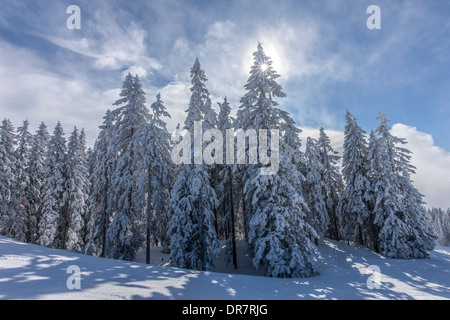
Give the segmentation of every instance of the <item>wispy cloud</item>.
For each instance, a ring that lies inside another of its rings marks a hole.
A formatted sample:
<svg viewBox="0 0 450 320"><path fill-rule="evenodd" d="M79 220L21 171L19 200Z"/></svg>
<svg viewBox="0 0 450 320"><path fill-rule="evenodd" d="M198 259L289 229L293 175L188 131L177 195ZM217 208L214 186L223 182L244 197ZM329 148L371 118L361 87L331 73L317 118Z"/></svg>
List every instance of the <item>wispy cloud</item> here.
<svg viewBox="0 0 450 320"><path fill-rule="evenodd" d="M92 87L84 78L67 78L51 71L47 62L34 55L30 52L0 41L0 63L2 67L0 73L0 103L1 117L10 119L17 127L27 118L35 129L41 121L45 121L52 131L57 121L61 121L67 132L75 126L84 127L88 136L91 145L98 133L98 127L105 111L118 96L119 90L110 90L102 91Z"/></svg>
<svg viewBox="0 0 450 320"><path fill-rule="evenodd" d="M409 144L405 146L413 152L411 160L412 164L417 167L416 174L412 177L418 190L425 195L424 199L428 207L433 207L450 208L450 199L448 195L450 188L450 153L435 145L432 135L420 131L414 127L402 124L395 124L392 129L394 135L405 138Z"/></svg>

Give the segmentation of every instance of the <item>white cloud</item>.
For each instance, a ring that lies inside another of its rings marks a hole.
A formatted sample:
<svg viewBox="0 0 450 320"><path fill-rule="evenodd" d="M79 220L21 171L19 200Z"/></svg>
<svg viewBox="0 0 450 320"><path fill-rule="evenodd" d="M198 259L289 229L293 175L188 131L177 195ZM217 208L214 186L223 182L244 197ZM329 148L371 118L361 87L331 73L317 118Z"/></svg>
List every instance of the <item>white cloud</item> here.
<svg viewBox="0 0 450 320"><path fill-rule="evenodd" d="M140 66L131 66L123 72L122 73L123 77L125 77L128 73L139 76L139 78L146 78L148 74L147 71L147 70Z"/></svg>
<svg viewBox="0 0 450 320"><path fill-rule="evenodd" d="M417 128L402 124L395 124L392 128L393 135L407 139L408 144L405 147L413 152L411 162L416 168L416 174L412 177L415 185L421 193L425 195L424 200L427 204L427 207L437 207L446 208L450 207L450 153L435 145L433 137L429 134L418 131Z"/></svg>
<svg viewBox="0 0 450 320"><path fill-rule="evenodd" d="M2 68L0 72L0 113L1 118L9 118L15 126L21 125L22 121L26 119L30 120L31 130L35 130L41 121L45 121L51 134L57 121L61 121L67 135L72 131L74 126L85 128L89 144L92 146L98 132L98 127L107 108L111 108L111 104L118 98L119 89L109 90L103 92L92 87L88 81L82 77L67 78L52 72L47 63L30 52L5 43L0 42L0 64Z"/></svg>
<svg viewBox="0 0 450 320"><path fill-rule="evenodd" d="M124 19L122 11L115 12L108 6L96 9L91 20L86 21L85 26L83 26L84 38L78 38L76 33L66 34L67 30L61 29L57 35L44 33L46 32L35 34L56 45L87 57L92 58L92 67L101 70L120 70L125 68L127 71L138 71L140 76L145 76L152 70L159 70L162 66L158 60L148 56L146 42L148 34L143 28L132 20L127 20L127 24L121 24Z"/></svg>
<svg viewBox="0 0 450 320"><path fill-rule="evenodd" d="M339 156L342 156L343 147L344 139L344 132L336 130L332 130L324 128L325 132L330 139L330 143L332 148L337 151ZM302 148L304 152L306 145L306 141L309 136L317 140L319 139L320 130L318 128L304 127L299 128L302 129L302 133L299 135L302 141Z"/></svg>

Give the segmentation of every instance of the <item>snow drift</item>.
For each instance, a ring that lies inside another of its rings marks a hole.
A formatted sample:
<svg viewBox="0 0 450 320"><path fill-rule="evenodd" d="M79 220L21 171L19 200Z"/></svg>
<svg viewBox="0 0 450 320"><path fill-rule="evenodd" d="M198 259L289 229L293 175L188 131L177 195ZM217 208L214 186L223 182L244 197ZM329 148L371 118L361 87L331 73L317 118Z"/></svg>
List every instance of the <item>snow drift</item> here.
<svg viewBox="0 0 450 320"><path fill-rule="evenodd" d="M237 299L380 299L450 299L450 249L446 247L437 247L431 254L429 259L411 260L397 260L383 257L365 249L346 245L341 242L326 240L324 244L318 247L320 254L318 263L321 275L309 278L297 279L282 279L240 274L195 271L155 265L148 265L137 262L127 262L82 255L67 251L46 248L0 237L0 299L216 299L220 300ZM75 265L81 270L80 289L69 290L67 284L73 274L67 273L69 267ZM379 268L380 274L374 274L374 266Z"/></svg>

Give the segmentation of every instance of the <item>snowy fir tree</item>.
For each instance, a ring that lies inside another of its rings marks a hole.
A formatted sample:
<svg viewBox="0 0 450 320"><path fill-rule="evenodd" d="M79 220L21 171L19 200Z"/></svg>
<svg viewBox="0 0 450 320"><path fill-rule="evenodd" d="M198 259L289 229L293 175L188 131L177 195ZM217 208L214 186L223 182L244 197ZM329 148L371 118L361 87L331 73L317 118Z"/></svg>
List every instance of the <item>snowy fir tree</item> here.
<svg viewBox="0 0 450 320"><path fill-rule="evenodd" d="M138 145L137 150L140 161L139 167L143 167L146 173L139 177L140 182L137 184L145 186L142 190L146 195L147 200L146 207L146 262L150 264L150 250L151 242L158 243L160 242L165 253L169 252L170 239L167 235L169 224L168 210L171 184L171 179L173 172L173 166L170 153L171 141L171 136L167 129L163 118L171 118L165 107L160 94L157 94L156 101L151 106L151 120L139 130L137 141Z"/></svg>
<svg viewBox="0 0 450 320"><path fill-rule="evenodd" d="M80 194L82 195L84 204L83 209L83 220L84 228L82 228L80 234L83 244L86 245L89 239L89 230L87 227L88 221L90 221L90 217L88 208L89 206L89 197L91 188L90 183L90 158L89 149L87 149L87 139L84 127L80 132L79 139L79 143L78 156L79 162L80 182L82 182L80 185Z"/></svg>
<svg viewBox="0 0 450 320"><path fill-rule="evenodd" d="M61 228L60 223L65 207L64 193L66 184L66 160L67 148L62 125L58 122L50 139L47 150L47 155L44 169L45 179L42 197L43 201L42 210L42 217L39 223L39 245L48 247L60 248L62 244L61 233L60 235Z"/></svg>
<svg viewBox="0 0 450 320"><path fill-rule="evenodd" d="M29 217L28 224L29 242L36 244L39 237L38 226L41 219L43 202L43 186L46 178L44 170L47 151L47 147L50 137L46 125L42 122L33 138L32 149L31 151L28 169L29 184L28 189L28 203Z"/></svg>
<svg viewBox="0 0 450 320"><path fill-rule="evenodd" d="M234 166L230 164L220 164L216 166L217 172L216 190L219 198L219 207L217 217L217 223L219 226L221 221L221 229L223 230L225 241L225 259L228 265L232 263L236 270L238 267L237 260L236 237L236 217L234 197ZM231 108L225 96L223 103L218 103L219 108L219 112L217 125L217 129L225 136L227 130L232 129L232 124L234 120L231 116ZM226 150L223 150L223 159L227 159Z"/></svg>
<svg viewBox="0 0 450 320"><path fill-rule="evenodd" d="M214 269L213 257L219 253L219 243L215 227L215 217L214 212L218 205L218 200L214 189L211 185L211 180L208 166L200 164L182 164L178 177L172 190L169 208L170 218L169 233L171 237L170 252L170 261L173 266L199 270L210 270ZM191 96L184 128L193 138L194 126L195 121L204 121L202 130L211 129L216 125L217 119L214 119L215 112L212 110L210 96L205 84L206 77L197 57L191 71ZM194 151L194 141L192 141L190 150L183 150L183 152L190 152L189 158L192 163L192 154L199 151Z"/></svg>
<svg viewBox="0 0 450 320"><path fill-rule="evenodd" d="M85 147L85 140L84 133L79 135L76 126L69 139L66 163L66 181L64 198L66 202L62 218L62 231L62 246L64 249L80 251L84 245L84 238L85 214L89 189L88 171Z"/></svg>
<svg viewBox="0 0 450 320"><path fill-rule="evenodd" d="M323 192L326 190L326 186L321 176L323 169L322 163L320 161L320 154L317 145L317 141L309 136L307 139L306 148L304 156L305 160L306 175L305 190L306 198L309 210L307 213L307 221L315 230L318 236L315 240L317 245L320 238L321 240L325 235L329 225L329 217L325 200L326 194Z"/></svg>
<svg viewBox="0 0 450 320"><path fill-rule="evenodd" d="M16 162L15 147L16 143L13 124L12 124L9 119L4 119L0 128L0 234L7 236L12 236L10 232L10 226L13 221L16 214L15 210L16 198L15 200L14 190L17 184L15 175L17 163Z"/></svg>
<svg viewBox="0 0 450 320"><path fill-rule="evenodd" d="M434 248L434 236L431 232L430 227L426 225L426 214L423 205L422 196L413 186L410 177L414 167L409 163L409 151L396 145L406 143L403 139L393 136L390 132L389 121L384 114L379 114L380 123L376 130L371 133L368 154L368 164L370 184L367 193L367 197L370 201L371 219L373 223L372 232L372 239L375 250L388 257L405 259L424 258L428 257L428 252Z"/></svg>
<svg viewBox="0 0 450 320"><path fill-rule="evenodd" d="M13 238L20 241L27 242L30 240L29 228L33 218L30 211L30 178L28 168L29 168L33 138L32 134L29 131L29 123L26 119L18 130L16 140L18 144L16 151L15 183L12 185L13 189L13 203L15 215L10 221L10 225L8 227L10 235Z"/></svg>
<svg viewBox="0 0 450 320"><path fill-rule="evenodd" d="M312 227L306 222L306 213L308 209L300 187L304 178L293 160L293 150L300 148L300 143L292 144L293 132L298 132L298 128L294 128L294 122L288 113L277 108L278 104L273 98L286 96L281 87L276 81L279 76L273 68L271 59L264 53L261 43L258 43L257 51L253 54L254 62L245 88L247 92L241 100L241 105L237 115L236 126L245 129L266 129L270 132L277 130L281 131L279 140L271 135L267 142L268 149L266 154L279 153L279 164L278 173L266 175L262 163L247 166L244 176L246 180L243 189L246 212L248 239L254 256L253 263L255 267L265 266L265 276L278 277L302 277L314 275L317 271L313 258L315 248L309 237L317 235ZM259 153L260 161L264 155Z"/></svg>
<svg viewBox="0 0 450 320"><path fill-rule="evenodd" d="M213 257L217 255L219 250L219 244L214 225L214 209L218 204L217 198L214 190L209 184L209 175L207 175L200 165L184 165L184 166L171 192L170 207L169 211L171 218L169 228L169 235L171 236L170 253L170 260L172 265L178 267L199 270L212 270L214 267ZM193 166L189 169L185 169L186 166Z"/></svg>
<svg viewBox="0 0 450 320"><path fill-rule="evenodd" d="M215 128L217 124L217 115L212 106L210 94L205 84L207 80L204 70L202 69L198 58L197 57L191 70L191 94L189 108L186 110L187 114L185 122L184 129L189 130L193 130L195 121L203 121L203 130Z"/></svg>
<svg viewBox="0 0 450 320"><path fill-rule="evenodd" d="M249 130L270 129L268 121L273 121L270 117L274 115L268 116L268 112L279 104L273 99L277 97L282 98L286 96L281 87L275 80L280 77L272 67L272 60L265 55L261 43L258 42L257 51L253 53L253 64L251 67L249 79L244 87L247 91L240 101L241 105L237 113L236 120L233 127L246 131ZM247 166L238 166L239 174L241 178L241 183L238 187L243 193L243 209L245 227L246 235L248 235L249 222L252 214L251 203L253 189L249 189L243 192L246 181L258 174L258 166L252 165ZM247 146L245 148L245 159L237 159L237 164L246 163L246 159L249 159L249 150Z"/></svg>
<svg viewBox="0 0 450 320"><path fill-rule="evenodd" d="M426 210L432 225L433 232L437 238L437 243L444 246L448 246L450 243L450 209L444 210L440 208L433 208Z"/></svg>
<svg viewBox="0 0 450 320"><path fill-rule="evenodd" d="M325 132L324 128L320 128L320 133L317 145L319 151L320 159L322 166L321 178L326 188L324 191L326 205L330 222L328 227L327 236L332 239L339 240L340 237L339 232L339 224L337 214L337 209L342 190L343 190L343 184L342 177L338 169L337 164L340 158L331 146L331 143L329 138Z"/></svg>
<svg viewBox="0 0 450 320"><path fill-rule="evenodd" d="M115 214L107 232L107 256L114 259L133 260L138 250L143 244L143 220L145 205L145 186L141 183L143 179L138 178L145 173L145 169L137 157L139 145L137 131L148 123L150 116L145 104L146 100L140 79L136 76L134 77L128 74L124 81L120 95L122 97L113 104L119 106L114 112L117 114L114 129L115 142L113 148L118 157L111 183L112 200L114 204Z"/></svg>
<svg viewBox="0 0 450 320"><path fill-rule="evenodd" d="M345 187L340 199L337 210L338 219L340 228L340 235L348 241L354 241L361 244L365 242L364 238L367 238L368 230L368 223L369 211L367 201L365 198L365 193L369 185L369 181L367 175L367 150L368 146L364 131L358 126L356 118L347 110L345 118L346 122L344 133L344 146L342 166L342 172L345 183Z"/></svg>
<svg viewBox="0 0 450 320"><path fill-rule="evenodd" d="M113 131L115 118L113 113L108 109L103 119L103 124L99 127L100 131L98 136L91 156L92 162L92 172L90 176L90 184L91 186L89 198L89 209L88 207L89 217L88 222L89 238L85 253L90 254L99 255L105 258L106 250L106 236L113 210L112 195L110 191L111 185L112 175L114 171L116 159L113 146L114 138Z"/></svg>

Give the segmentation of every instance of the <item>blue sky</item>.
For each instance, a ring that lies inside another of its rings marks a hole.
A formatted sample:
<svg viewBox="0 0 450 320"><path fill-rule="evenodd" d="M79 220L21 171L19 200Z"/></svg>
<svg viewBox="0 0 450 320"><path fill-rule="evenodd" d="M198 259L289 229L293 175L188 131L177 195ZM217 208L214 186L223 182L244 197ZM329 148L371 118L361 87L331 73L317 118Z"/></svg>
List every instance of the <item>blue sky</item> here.
<svg viewBox="0 0 450 320"><path fill-rule="evenodd" d="M17 127L26 118L35 129L42 120L52 129L59 119L68 134L75 125L86 129L90 143L94 141L104 113L117 98L125 74L129 71L141 75L150 104L159 91L173 119L169 124L170 129L183 120L189 97L189 73L195 57L199 58L209 80L207 84L215 104L226 96L234 108L238 107L252 62L252 54L259 40L281 76L279 80L288 98L279 100L280 106L290 111L300 127L313 135L322 126L329 131L337 146L342 142L345 108L353 113L367 132L376 127L378 112L385 112L400 134L417 143L409 145L417 154L415 165L436 173L436 179L445 180L438 189L450 190L450 1L315 0L243 1L227 0L205 1L91 1L19 0L1 2L0 27L0 118L9 117ZM366 25L368 5L377 4L381 10L381 30L369 30ZM81 30L69 30L66 26L68 5L78 5L81 10ZM431 178L421 178L416 180L425 194L437 182ZM433 203L450 207L440 194ZM434 154L433 158L421 162L417 160L425 153Z"/></svg>

